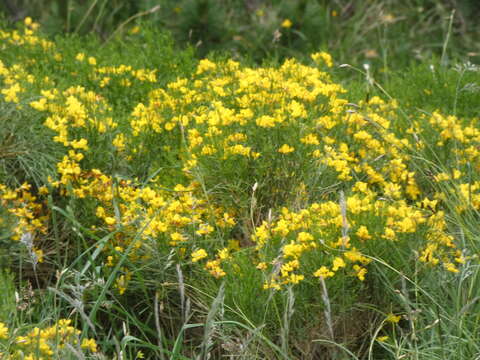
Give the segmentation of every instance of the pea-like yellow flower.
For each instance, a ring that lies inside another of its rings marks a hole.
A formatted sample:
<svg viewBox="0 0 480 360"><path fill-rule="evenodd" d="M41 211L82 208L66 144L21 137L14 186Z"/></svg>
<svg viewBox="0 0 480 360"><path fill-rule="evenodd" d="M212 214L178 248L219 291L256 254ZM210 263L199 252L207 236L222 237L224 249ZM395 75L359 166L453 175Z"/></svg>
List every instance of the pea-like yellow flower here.
<svg viewBox="0 0 480 360"><path fill-rule="evenodd" d="M83 53L78 53L75 58L78 61L83 61L85 58L85 54Z"/></svg>
<svg viewBox="0 0 480 360"><path fill-rule="evenodd" d="M105 217L104 220L107 225L114 225L116 223L116 219L113 217Z"/></svg>
<svg viewBox="0 0 480 360"><path fill-rule="evenodd" d="M318 52L311 55L312 61L313 59L316 63L320 63L318 62L323 61L327 66L328 67L332 67L333 65L333 61L331 55L325 52Z"/></svg>
<svg viewBox="0 0 480 360"><path fill-rule="evenodd" d="M325 278L332 277L334 276L334 272L330 271L328 267L324 266L321 266L313 275L316 277L320 277Z"/></svg>
<svg viewBox="0 0 480 360"><path fill-rule="evenodd" d="M354 265L353 268L355 270L357 278L361 281L363 281L365 280L365 276L368 270L358 265Z"/></svg>
<svg viewBox="0 0 480 360"><path fill-rule="evenodd" d="M454 273L458 273L459 271L457 267L452 263L448 262L450 263L445 263L444 266L447 271Z"/></svg>
<svg viewBox="0 0 480 360"><path fill-rule="evenodd" d="M285 144L281 146L278 151L279 153L286 154L293 152L295 149L295 148L290 146L286 144Z"/></svg>
<svg viewBox="0 0 480 360"><path fill-rule="evenodd" d="M333 265L332 270L335 272L341 268L345 267L346 265L345 261L340 257L336 257L333 261Z"/></svg>
<svg viewBox="0 0 480 360"><path fill-rule="evenodd" d="M8 327L2 322L0 322L0 339L7 339L8 337Z"/></svg>
<svg viewBox="0 0 480 360"><path fill-rule="evenodd" d="M370 235L367 227L363 225L361 225L357 231L356 234L361 240L368 240L372 238L372 236Z"/></svg>
<svg viewBox="0 0 480 360"><path fill-rule="evenodd" d="M263 262L261 262L257 264L256 269L260 270L264 270L267 269L268 266L267 263Z"/></svg>
<svg viewBox="0 0 480 360"><path fill-rule="evenodd" d="M207 257L208 255L206 251L207 250L202 249L198 249L200 250L195 251L191 254L192 262L197 262Z"/></svg>
<svg viewBox="0 0 480 360"><path fill-rule="evenodd" d="M83 339L81 346L82 349L86 349L92 352L97 352L97 345L94 339Z"/></svg>
<svg viewBox="0 0 480 360"><path fill-rule="evenodd" d="M400 321L401 317L402 316L396 315L392 314L394 313L389 313L386 318L385 321L387 322L394 323L398 323Z"/></svg>
<svg viewBox="0 0 480 360"><path fill-rule="evenodd" d="M293 24L291 20L290 19L286 19L282 22L281 27L286 28L290 28Z"/></svg>

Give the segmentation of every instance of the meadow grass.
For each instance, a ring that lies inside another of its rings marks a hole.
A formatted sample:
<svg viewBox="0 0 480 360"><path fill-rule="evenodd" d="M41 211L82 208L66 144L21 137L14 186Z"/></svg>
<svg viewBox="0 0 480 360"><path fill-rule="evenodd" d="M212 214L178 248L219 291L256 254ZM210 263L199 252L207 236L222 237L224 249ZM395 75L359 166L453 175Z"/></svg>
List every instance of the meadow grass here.
<svg viewBox="0 0 480 360"><path fill-rule="evenodd" d="M434 1L430 0L411 0L399 2L392 0L370 1L338 0L334 1L320 0L269 0L265 1L247 0L66 0L5 0L0 6L0 11L10 21L18 21L29 15L42 24L44 31L50 33L95 34L106 42L133 29L137 20L149 20L155 27L168 30L177 42L194 46L200 58L214 52L227 53L236 60L247 58L260 63L266 58L277 58L280 62L289 57L308 58L309 54L323 49L329 49L339 63L371 63L388 74L390 70L429 59L434 55L442 55L444 61L454 61L460 58L478 62L480 50L477 40L479 34L476 22L479 6L475 0Z"/></svg>
<svg viewBox="0 0 480 360"><path fill-rule="evenodd" d="M43 34L29 17L15 29L4 26L1 31L0 160L0 283L4 295L0 301L0 353L7 358L201 359L231 357L246 359L462 359L478 357L478 211L480 206L478 104L479 67L468 63L447 63L440 58L405 68L346 65L322 51L298 59L275 59L260 65L235 61L222 54L197 61L191 49L178 50L169 36L146 23L116 39L101 43L96 37L59 36L52 40Z"/></svg>

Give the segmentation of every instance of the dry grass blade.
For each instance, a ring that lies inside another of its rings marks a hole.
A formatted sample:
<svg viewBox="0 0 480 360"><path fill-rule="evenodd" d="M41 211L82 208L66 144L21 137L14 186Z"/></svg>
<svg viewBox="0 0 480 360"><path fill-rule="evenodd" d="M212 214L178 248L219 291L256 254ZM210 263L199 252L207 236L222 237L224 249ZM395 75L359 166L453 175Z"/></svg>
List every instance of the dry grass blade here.
<svg viewBox="0 0 480 360"><path fill-rule="evenodd" d="M157 332L157 338L158 336L157 344L159 348L160 352L160 360L164 360L165 359L163 349L162 338L163 340L163 334L162 329L160 324L159 303L159 296L157 291L155 294L154 303L155 323L156 328Z"/></svg>
<svg viewBox="0 0 480 360"><path fill-rule="evenodd" d="M225 290L225 286L223 282L219 289L218 293L211 306L206 319L204 327L204 335L203 340L201 346L201 352L197 360L206 360L210 358L210 349L213 343L213 336L215 329L215 319L220 311L223 313L222 309L224 304Z"/></svg>
<svg viewBox="0 0 480 360"><path fill-rule="evenodd" d="M289 354L289 344L290 324L294 311L295 298L292 286L289 286L286 293L286 302L284 311L283 316L283 325L281 331L281 337L282 347L281 345L282 350L285 354Z"/></svg>

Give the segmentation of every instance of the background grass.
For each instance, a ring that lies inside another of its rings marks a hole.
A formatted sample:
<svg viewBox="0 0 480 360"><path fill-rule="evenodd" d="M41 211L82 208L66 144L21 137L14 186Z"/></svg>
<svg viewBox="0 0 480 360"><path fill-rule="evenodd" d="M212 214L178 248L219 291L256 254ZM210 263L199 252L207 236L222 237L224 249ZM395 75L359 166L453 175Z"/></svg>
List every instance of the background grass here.
<svg viewBox="0 0 480 360"><path fill-rule="evenodd" d="M480 49L476 40L479 31L476 22L480 9L475 0L446 0L442 1L412 0L400 2L387 0L364 2L345 0L330 1L314 0L289 1L285 0L268 1L246 0L184 0L180 1L156 0L129 1L125 0L73 0L63 1L23 0L19 1L6 1L1 5L7 19L15 21L29 15L43 24L46 31L54 34L61 32L81 34L95 33L105 40L127 31L140 19L147 19L156 27L170 31L177 43L193 45L201 58L213 51L225 52L236 58L249 58L261 63L265 58L306 57L310 53L321 49L330 51L337 61L358 64L364 62L373 63L384 72L397 67L419 62L442 54L447 37L448 45L444 60L460 56L471 61L478 60ZM291 20L291 27L281 27L285 19Z"/></svg>

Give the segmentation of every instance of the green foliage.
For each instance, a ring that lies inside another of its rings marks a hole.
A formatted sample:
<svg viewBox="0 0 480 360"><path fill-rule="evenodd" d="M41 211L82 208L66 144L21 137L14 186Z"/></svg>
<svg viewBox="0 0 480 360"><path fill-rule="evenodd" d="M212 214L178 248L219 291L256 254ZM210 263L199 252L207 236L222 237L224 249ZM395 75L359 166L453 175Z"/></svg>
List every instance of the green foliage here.
<svg viewBox="0 0 480 360"><path fill-rule="evenodd" d="M2 296L0 302L0 318L5 320L11 318L12 314L14 314L16 306L15 301L15 288L14 279L12 274L4 270L0 274L0 287L2 290Z"/></svg>

